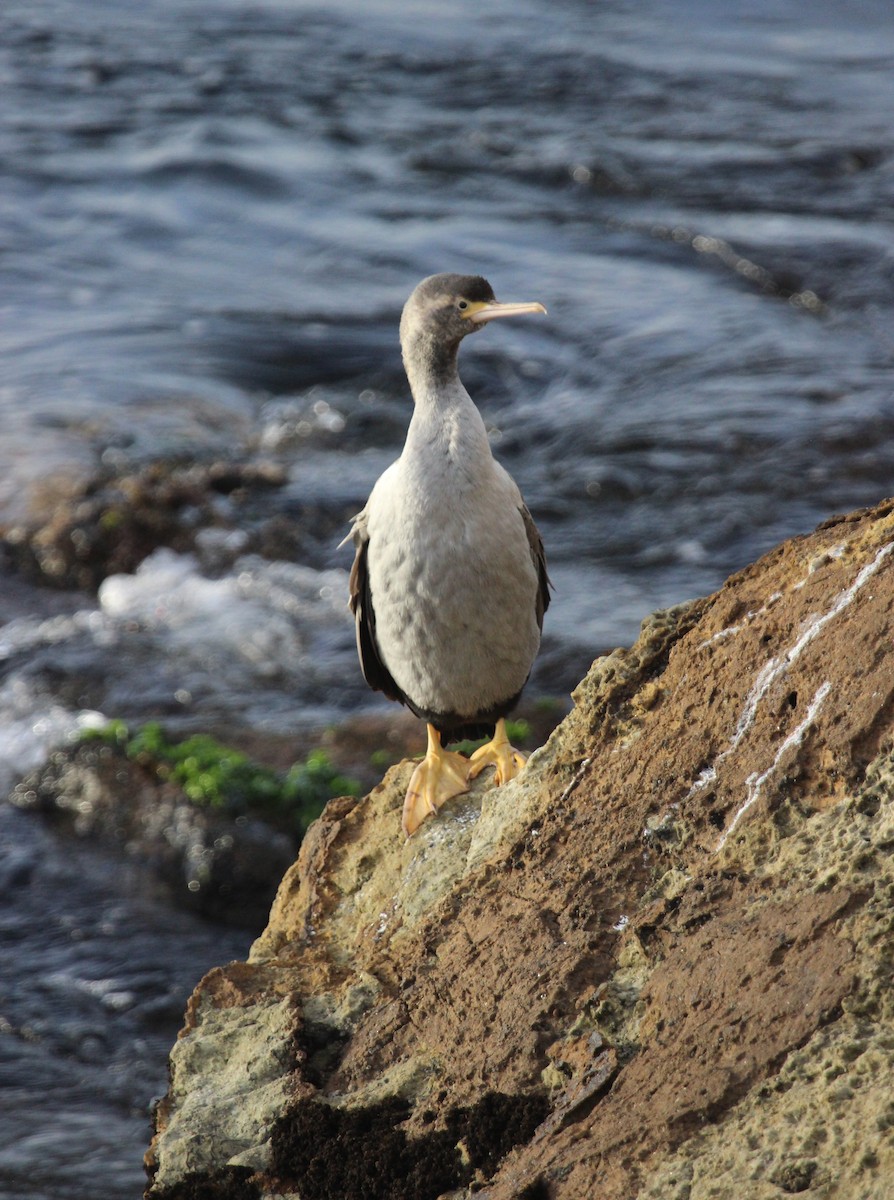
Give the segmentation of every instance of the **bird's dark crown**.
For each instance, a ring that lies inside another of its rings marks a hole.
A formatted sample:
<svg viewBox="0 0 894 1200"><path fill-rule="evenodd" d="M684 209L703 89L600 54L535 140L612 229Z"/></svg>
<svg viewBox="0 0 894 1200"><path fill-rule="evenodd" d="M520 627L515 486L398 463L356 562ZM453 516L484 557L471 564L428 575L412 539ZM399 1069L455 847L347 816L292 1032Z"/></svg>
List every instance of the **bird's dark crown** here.
<svg viewBox="0 0 894 1200"><path fill-rule="evenodd" d="M426 278L417 286L410 298L410 302L426 301L443 296L457 296L470 301L489 302L495 299L493 289L487 280L482 277L449 273L441 273Z"/></svg>
<svg viewBox="0 0 894 1200"><path fill-rule="evenodd" d="M470 305L492 302L495 298L490 284L483 277L446 273L426 277L415 289L403 309L400 332L404 351L420 362L428 362L439 374L452 371L457 347L464 337L481 327L465 318L464 312Z"/></svg>

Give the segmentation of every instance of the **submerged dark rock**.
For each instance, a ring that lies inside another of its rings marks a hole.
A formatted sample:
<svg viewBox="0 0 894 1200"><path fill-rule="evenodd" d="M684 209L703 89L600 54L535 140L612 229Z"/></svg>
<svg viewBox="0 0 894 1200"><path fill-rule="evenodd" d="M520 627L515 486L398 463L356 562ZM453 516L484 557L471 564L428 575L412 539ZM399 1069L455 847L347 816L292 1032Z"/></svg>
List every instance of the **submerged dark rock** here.
<svg viewBox="0 0 894 1200"><path fill-rule="evenodd" d="M130 759L116 747L93 742L55 752L44 766L16 785L9 799L18 807L39 812L76 835L119 850L150 867L175 902L203 915L241 928L256 929L264 924L280 876L293 860L298 840L258 818L201 807L190 801L175 783L162 780L152 767Z"/></svg>

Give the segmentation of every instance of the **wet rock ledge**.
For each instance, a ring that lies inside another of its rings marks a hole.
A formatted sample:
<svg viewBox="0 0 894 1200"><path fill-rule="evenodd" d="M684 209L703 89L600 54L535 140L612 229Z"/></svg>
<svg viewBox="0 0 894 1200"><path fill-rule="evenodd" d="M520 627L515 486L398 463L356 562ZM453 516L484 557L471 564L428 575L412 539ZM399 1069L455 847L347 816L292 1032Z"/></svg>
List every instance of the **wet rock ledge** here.
<svg viewBox="0 0 894 1200"><path fill-rule="evenodd" d="M192 1197L419 1200L483 1195L492 1200L705 1200L709 1197L778 1198L793 1194L849 1200L894 1194L894 590L894 500L827 522L811 535L791 540L732 578L715 595L649 617L635 645L597 660L574 694L575 708L514 783L496 790L485 779L404 844L398 815L411 764L398 764L365 799L331 801L282 881L268 924L247 961L215 969L198 984L171 1059L171 1084L147 1159L152 1200Z"/></svg>

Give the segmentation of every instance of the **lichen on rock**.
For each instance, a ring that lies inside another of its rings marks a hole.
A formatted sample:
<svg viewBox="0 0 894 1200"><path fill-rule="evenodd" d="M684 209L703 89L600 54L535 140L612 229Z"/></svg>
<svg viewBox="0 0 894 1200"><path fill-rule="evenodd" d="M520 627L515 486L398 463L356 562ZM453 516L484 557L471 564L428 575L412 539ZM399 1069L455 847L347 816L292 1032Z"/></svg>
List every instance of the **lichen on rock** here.
<svg viewBox="0 0 894 1200"><path fill-rule="evenodd" d="M799 1193L842 1200L882 1197L894 1176L894 1003L890 987L894 893L894 503L887 502L785 543L707 597L649 618L636 645L598 660L574 694L575 708L514 782L495 790L485 776L405 843L398 818L411 764L398 764L366 798L330 801L283 880L267 926L246 962L218 969L199 984L172 1061L172 1088L160 1108L149 1160L152 1200L184 1195L419 1200L486 1193L489 1200L705 1200L734 1195L753 1200ZM200 1103L220 1071L222 1101ZM228 1039L239 1067L225 1066Z"/></svg>

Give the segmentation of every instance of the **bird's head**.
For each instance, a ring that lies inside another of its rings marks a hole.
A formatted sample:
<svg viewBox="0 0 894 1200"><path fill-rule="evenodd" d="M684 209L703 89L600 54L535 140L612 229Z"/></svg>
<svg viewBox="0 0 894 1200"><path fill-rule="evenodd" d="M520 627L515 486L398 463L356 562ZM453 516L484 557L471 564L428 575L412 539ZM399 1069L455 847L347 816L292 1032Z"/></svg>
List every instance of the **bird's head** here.
<svg viewBox="0 0 894 1200"><path fill-rule="evenodd" d="M544 306L536 302L501 303L496 300L491 286L483 277L444 273L428 277L417 286L404 307L400 327L400 336L405 358L422 354L434 360L444 358L453 361L460 341L468 334L476 331L492 319L531 313L546 313Z"/></svg>

